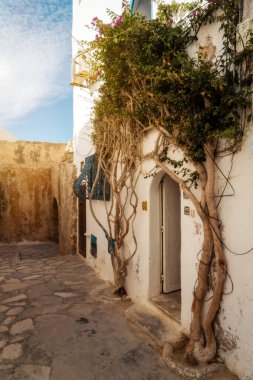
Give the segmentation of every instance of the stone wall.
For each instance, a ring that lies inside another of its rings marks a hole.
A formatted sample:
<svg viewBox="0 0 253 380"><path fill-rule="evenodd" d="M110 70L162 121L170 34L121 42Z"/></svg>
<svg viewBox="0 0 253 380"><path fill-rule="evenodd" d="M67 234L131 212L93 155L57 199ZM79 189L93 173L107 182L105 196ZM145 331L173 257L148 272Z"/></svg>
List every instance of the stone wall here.
<svg viewBox="0 0 253 380"><path fill-rule="evenodd" d="M73 166L72 157L60 163L58 167L53 168L52 173L52 177L53 195L54 205L57 201L58 217L58 236L60 247L61 254L76 254L76 225L77 221L76 198L73 192L73 183L75 179L76 174ZM56 183L55 178L59 178Z"/></svg>
<svg viewBox="0 0 253 380"><path fill-rule="evenodd" d="M73 165L71 160L66 158L66 144L59 144L39 142L30 142L24 141L12 142L0 141L0 241L4 242L25 241L55 241L60 243L61 253L66 254L72 252L71 241L72 227L70 222L65 222L65 218L72 220L71 214L73 213L72 204L69 200L72 196L72 179Z"/></svg>

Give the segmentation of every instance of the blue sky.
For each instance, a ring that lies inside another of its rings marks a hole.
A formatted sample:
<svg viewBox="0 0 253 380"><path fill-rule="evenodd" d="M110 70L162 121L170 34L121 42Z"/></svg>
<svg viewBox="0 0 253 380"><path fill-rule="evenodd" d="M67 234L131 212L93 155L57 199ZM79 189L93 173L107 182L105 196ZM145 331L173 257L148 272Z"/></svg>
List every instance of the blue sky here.
<svg viewBox="0 0 253 380"><path fill-rule="evenodd" d="M72 89L70 85L71 51L72 0L0 0L0 46L1 50L0 59L0 127L7 129L20 139L29 140L60 142L68 141L72 136Z"/></svg>

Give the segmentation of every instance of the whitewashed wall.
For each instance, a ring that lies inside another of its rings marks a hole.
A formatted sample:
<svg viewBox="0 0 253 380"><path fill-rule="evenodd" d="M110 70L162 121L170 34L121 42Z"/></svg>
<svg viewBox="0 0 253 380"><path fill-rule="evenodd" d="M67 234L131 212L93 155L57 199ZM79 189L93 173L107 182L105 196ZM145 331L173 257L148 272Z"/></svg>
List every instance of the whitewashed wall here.
<svg viewBox="0 0 253 380"><path fill-rule="evenodd" d="M83 163L86 157L94 152L90 137L91 131L91 114L94 97L92 93L87 89L77 87L73 87L73 103L74 129L73 133L74 137L74 160L79 175L82 161ZM85 40L87 41L92 40L95 36L95 32L85 26L91 26L91 22L94 17L98 17L106 22L109 20L106 10L108 8L120 14L121 12L121 0L73 0L73 26L72 30L73 44L73 58L76 56L80 47L79 41ZM97 236L98 250L98 258L94 259L89 253L90 247L90 241L87 237L87 260L105 280L113 280L113 275L110 256L107 252L107 242L101 229L99 228L91 215L88 203L87 201L87 234L93 234ZM101 201L94 201L93 203L95 212L103 223L106 224L106 220L103 206Z"/></svg>
<svg viewBox="0 0 253 380"><path fill-rule="evenodd" d="M228 368L244 380L253 380L253 331L252 327L253 315L253 251L247 255L241 256L234 255L226 251L229 273L232 279L234 288L232 294L224 296L221 307L219 321L222 328L222 346L221 355L224 359ZM160 285L159 232L157 228L159 209L157 201L158 186L163 174L159 172L154 178L144 178L145 174L155 165L150 161L142 164L142 174L137 186L139 200L137 216L135 222L135 230L138 241L138 250L128 267L127 290L132 299L141 300L160 294ZM247 131L241 151L236 154L230 179L235 191L235 196L224 198L220 206L220 214L223 222L222 233L226 245L237 253L242 253L253 247L253 198L252 194L253 184L253 126ZM181 222L182 240L181 244L182 312L182 326L188 331L191 319L191 307L198 266L197 253L201 248L203 237L203 231L201 223L189 200L181 196ZM91 153L92 149L89 137L90 129L90 113L92 102L92 97L88 91L78 88L74 88L74 126L75 160L78 169L85 156ZM105 18L105 7L111 8L120 13L120 1L106 0L101 7L101 0L95 0L91 2L87 0L73 0L73 37L78 40L92 38L91 34L86 31L84 25L89 24L93 16ZM87 260L103 278L112 280L113 276L111 266L110 257L107 251L107 242L103 233L91 216L87 206L87 232L96 235L98 239L98 258L94 259L88 253ZM193 57L198 49L198 44L205 46L211 43L215 46L216 56L220 52L222 45L222 38L218 25L206 25L199 31L199 41L188 50ZM152 151L156 135L154 131L147 135L144 141L143 148L145 152ZM94 201L94 210L105 224L104 205L99 201ZM228 174L230 167L230 157L220 159L219 164L225 174ZM253 18L253 9L252 2L246 0L244 18ZM219 174L217 191L221 191L224 185L224 178ZM226 293L231 290L231 282L228 278L225 289ZM184 215L184 206L189 206L191 210L190 215ZM143 211L141 207L142 201L147 201L147 211ZM73 42L73 57L78 49L78 44ZM232 189L228 187L226 193L230 193Z"/></svg>
<svg viewBox="0 0 253 380"><path fill-rule="evenodd" d="M232 294L224 295L221 306L219 318L222 350L221 348L220 353L229 369L242 379L247 380L253 379L253 364L252 360L253 354L253 332L251 325L253 314L253 278L252 274L253 262L253 250L245 255L235 255L246 252L253 247L253 237L252 233L253 221L253 199L252 195L253 181L253 128L251 123L247 130L241 150L235 155L230 180L236 195L223 198L218 210L222 221L222 234L225 245L232 250L235 254L225 250L228 262L228 271L234 285L228 277L224 292L229 294L233 287ZM202 27L199 33L198 45L205 46L211 43L216 47L216 56L220 53L222 46L222 36L218 25L211 24ZM218 164L224 174L228 176L231 165L231 156L219 160ZM243 21L253 18L252 2L246 1L244 5ZM224 176L219 172L217 191L220 194L225 184ZM190 321L183 303L182 316L182 322L186 328ZM234 192L229 185L224 193L228 195ZM196 45L191 47L190 54L194 55L197 49ZM189 255L187 260L194 260L194 251ZM182 271L190 265L189 261L183 264ZM196 241L195 236L192 241ZM189 282L185 279L186 284Z"/></svg>

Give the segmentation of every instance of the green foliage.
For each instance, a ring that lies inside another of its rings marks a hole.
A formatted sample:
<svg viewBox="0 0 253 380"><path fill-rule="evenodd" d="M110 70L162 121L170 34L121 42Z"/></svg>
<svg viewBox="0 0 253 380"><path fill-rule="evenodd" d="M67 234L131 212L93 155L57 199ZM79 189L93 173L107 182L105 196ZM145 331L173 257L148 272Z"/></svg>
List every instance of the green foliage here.
<svg viewBox="0 0 253 380"><path fill-rule="evenodd" d="M192 6L185 4L183 10L189 14L182 22L174 23L173 16L181 7L174 1L170 7L160 2L158 16L156 20L149 20L142 15L129 12L126 2L121 16L110 13L112 21L109 25L99 20L92 22L98 33L95 41L91 42L84 54L91 53L91 62L101 79L100 95L94 107L94 140L98 150L105 130L103 126L117 123L122 126L131 124L131 133L136 133L145 127L152 126L165 128L171 138L171 142L183 150L184 154L193 161L205 161L204 145L208 142L223 138L239 141L242 137L242 130L240 124L240 112L247 107L252 76L238 75L243 61L252 54L252 43L243 53L237 54L235 49L236 25L238 17L237 0L214 0L207 3L202 0ZM200 50L197 59L190 58L186 48L197 38L196 34L203 23L219 21L224 37L224 44L222 53L215 63L208 61L204 53ZM218 8L222 11L216 12Z"/></svg>

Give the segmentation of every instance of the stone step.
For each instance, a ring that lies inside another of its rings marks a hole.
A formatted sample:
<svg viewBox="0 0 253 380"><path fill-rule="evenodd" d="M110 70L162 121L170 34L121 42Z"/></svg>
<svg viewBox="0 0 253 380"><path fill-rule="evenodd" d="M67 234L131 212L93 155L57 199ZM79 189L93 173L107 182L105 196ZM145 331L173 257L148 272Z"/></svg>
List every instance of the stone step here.
<svg viewBox="0 0 253 380"><path fill-rule="evenodd" d="M173 350L177 349L180 353L180 348L185 345L187 338L184 330L181 326L179 322L172 318L165 312L157 307L151 302L148 301L143 304L132 304L126 311L126 315L129 320L150 339L153 344L159 349L163 356L165 362L170 369L178 375L188 379L197 379L202 380L206 379L215 380L236 380L238 378L229 372L223 363L215 362L210 364L192 365L188 364L184 359L184 354L174 355Z"/></svg>
<svg viewBox="0 0 253 380"><path fill-rule="evenodd" d="M166 315L160 310L150 303L146 302L145 304L134 304L129 307L126 312L126 317L130 320L140 329L149 336L149 337L159 348L163 348L164 344L168 342L172 344L177 344L182 341L185 337L182 328L178 322L170 318Z"/></svg>

